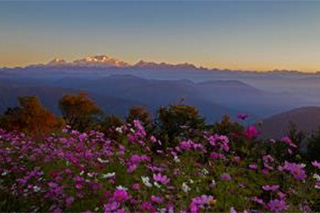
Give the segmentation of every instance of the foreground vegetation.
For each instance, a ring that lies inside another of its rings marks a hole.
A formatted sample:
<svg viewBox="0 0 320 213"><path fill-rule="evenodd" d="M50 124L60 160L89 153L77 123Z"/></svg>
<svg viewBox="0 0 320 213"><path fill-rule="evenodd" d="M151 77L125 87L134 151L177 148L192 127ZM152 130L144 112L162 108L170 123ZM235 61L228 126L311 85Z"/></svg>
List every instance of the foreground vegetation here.
<svg viewBox="0 0 320 213"><path fill-rule="evenodd" d="M125 123L115 116L109 115L104 117L92 101L83 96L66 96L59 103L63 118L58 118L48 111L34 98L21 98L20 107L8 111L2 119L4 129L0 129L0 211L104 212L220 212L299 211L303 212L320 211L320 161L306 157L300 150L300 135L294 129L280 140L262 140L258 138L259 134L255 126L244 126L239 123L246 121L247 115L239 115L239 122L233 123L226 116L221 122L214 124L206 124L204 119L199 116L195 107L182 104L160 108L156 119L152 119L149 113L142 107L132 107ZM51 122L45 122L46 115ZM87 103L80 108L81 103Z"/></svg>

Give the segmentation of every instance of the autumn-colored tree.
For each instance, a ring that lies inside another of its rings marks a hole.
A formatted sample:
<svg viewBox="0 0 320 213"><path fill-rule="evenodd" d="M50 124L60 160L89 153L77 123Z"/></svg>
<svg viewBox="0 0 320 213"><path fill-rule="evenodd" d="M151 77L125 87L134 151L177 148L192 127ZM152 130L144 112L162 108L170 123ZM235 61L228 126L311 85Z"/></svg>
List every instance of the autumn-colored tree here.
<svg viewBox="0 0 320 213"><path fill-rule="evenodd" d="M152 117L150 113L145 106L134 106L130 108L129 113L127 119L126 119L128 123L132 123L133 120L139 120L147 130L149 130L151 129L153 125L153 121Z"/></svg>
<svg viewBox="0 0 320 213"><path fill-rule="evenodd" d="M183 103L176 105L172 105L165 107L160 107L158 113L157 124L160 130L160 136L163 140L168 142L172 145L177 137L183 137L187 138L194 137L198 131L198 130L203 129L205 125L204 118L200 116L196 107L190 105L186 105Z"/></svg>
<svg viewBox="0 0 320 213"><path fill-rule="evenodd" d="M55 117L53 113L45 108L37 97L33 96L28 97L19 97L19 106L12 108L8 108L5 114L4 119L5 123L5 127L10 130L15 130L22 131L31 135L35 137L41 137L49 134L58 129L62 128L63 124L62 119Z"/></svg>
<svg viewBox="0 0 320 213"><path fill-rule="evenodd" d="M100 110L94 101L89 98L87 94L81 93L77 95L64 95L60 101L59 99L59 108L63 117L67 124L71 126L72 128L77 130L84 131L90 128L93 128L102 114L102 110Z"/></svg>

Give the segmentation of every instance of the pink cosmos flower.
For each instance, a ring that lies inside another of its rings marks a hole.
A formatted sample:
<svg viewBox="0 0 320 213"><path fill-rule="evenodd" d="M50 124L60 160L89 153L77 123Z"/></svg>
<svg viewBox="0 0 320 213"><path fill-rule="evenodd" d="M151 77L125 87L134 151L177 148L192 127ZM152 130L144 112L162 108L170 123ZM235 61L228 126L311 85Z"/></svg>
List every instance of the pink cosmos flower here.
<svg viewBox="0 0 320 213"><path fill-rule="evenodd" d="M237 213L237 212L234 207L231 207L230 209L230 213Z"/></svg>
<svg viewBox="0 0 320 213"><path fill-rule="evenodd" d="M107 212L112 212L116 210L120 207L119 203L115 202L109 202L108 204L104 204L104 211Z"/></svg>
<svg viewBox="0 0 320 213"><path fill-rule="evenodd" d="M280 200L285 200L285 199L287 195L284 193L280 191L278 192L277 193L277 194Z"/></svg>
<svg viewBox="0 0 320 213"><path fill-rule="evenodd" d="M249 165L249 168L253 170L257 170L258 166L255 164L253 163Z"/></svg>
<svg viewBox="0 0 320 213"><path fill-rule="evenodd" d="M135 120L133 121L134 125L134 126L136 130L136 135L142 137L146 137L147 134L144 128L139 120Z"/></svg>
<svg viewBox="0 0 320 213"><path fill-rule="evenodd" d="M313 166L319 169L320 169L320 162L316 161L313 161L312 164Z"/></svg>
<svg viewBox="0 0 320 213"><path fill-rule="evenodd" d="M252 198L252 202L253 201L261 205L264 205L265 204L263 200L264 199L261 199L256 196Z"/></svg>
<svg viewBox="0 0 320 213"><path fill-rule="evenodd" d="M284 211L289 207L285 204L287 203L283 200L276 199L272 200L267 204L267 205L270 211L277 212Z"/></svg>
<svg viewBox="0 0 320 213"><path fill-rule="evenodd" d="M304 170L302 165L294 163L290 163L286 161L284 165L281 169L285 171L289 171L293 177L297 180L304 180L307 176Z"/></svg>
<svg viewBox="0 0 320 213"><path fill-rule="evenodd" d="M222 173L220 176L222 180L227 181L231 180L232 179L230 175L231 174L226 173Z"/></svg>
<svg viewBox="0 0 320 213"><path fill-rule="evenodd" d="M151 197L151 201L153 201L155 203L159 204L163 203L164 199L163 197L159 197L152 195Z"/></svg>
<svg viewBox="0 0 320 213"><path fill-rule="evenodd" d="M166 175L163 175L160 173L156 174L153 174L153 178L155 181L164 185L168 184L170 180Z"/></svg>
<svg viewBox="0 0 320 213"><path fill-rule="evenodd" d="M293 142L290 137L286 136L284 137L282 137L281 140L282 141L290 146L294 148L297 148L297 145L293 143Z"/></svg>
<svg viewBox="0 0 320 213"><path fill-rule="evenodd" d="M244 120L248 118L250 116L247 114L241 113L243 114L238 114L237 118L241 120Z"/></svg>
<svg viewBox="0 0 320 213"><path fill-rule="evenodd" d="M132 185L132 189L135 190L139 190L140 188L140 184L139 183L135 183Z"/></svg>
<svg viewBox="0 0 320 213"><path fill-rule="evenodd" d="M128 195L127 191L120 189L121 190L117 189L116 189L113 195L114 196L114 200L120 203L124 202L129 199L129 195Z"/></svg>
<svg viewBox="0 0 320 213"><path fill-rule="evenodd" d="M66 201L66 206L69 207L73 204L74 200L74 197L70 197L66 198L66 199L65 203Z"/></svg>
<svg viewBox="0 0 320 213"><path fill-rule="evenodd" d="M262 186L263 190L268 191L276 191L281 187L278 185L264 185L266 186Z"/></svg>
<svg viewBox="0 0 320 213"><path fill-rule="evenodd" d="M215 159L223 159L226 157L224 155L216 152L211 152L210 157L210 158Z"/></svg>
<svg viewBox="0 0 320 213"><path fill-rule="evenodd" d="M141 205L140 207L142 211L149 212L156 212L156 208L153 206L151 202L144 201Z"/></svg>
<svg viewBox="0 0 320 213"><path fill-rule="evenodd" d="M203 195L198 197L193 198L189 208L190 208L191 213L192 212L199 212L199 210L205 208L206 205L210 204L211 201L214 200L214 197L210 195L209 196L207 195Z"/></svg>
<svg viewBox="0 0 320 213"><path fill-rule="evenodd" d="M246 128L245 132L245 136L247 140L252 140L254 138L259 136L260 134L260 133L256 128L255 126L250 126Z"/></svg>

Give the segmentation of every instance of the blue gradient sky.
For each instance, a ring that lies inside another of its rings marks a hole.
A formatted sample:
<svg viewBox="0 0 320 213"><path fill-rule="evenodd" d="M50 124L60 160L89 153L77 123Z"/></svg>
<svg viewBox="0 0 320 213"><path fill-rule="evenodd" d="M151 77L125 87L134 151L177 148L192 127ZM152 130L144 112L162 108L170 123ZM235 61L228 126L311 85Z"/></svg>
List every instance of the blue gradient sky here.
<svg viewBox="0 0 320 213"><path fill-rule="evenodd" d="M43 2L35 1L18 1L12 2L0 2L0 66L22 66L33 63L43 63L55 57L71 60L90 55L105 54L121 59L130 63L134 63L141 59L158 62L163 61L174 63L187 62L209 67L252 70L295 69L305 71L320 71L320 2L271 1L231 1L225 2L217 1L213 2L205 1L168 1L162 2L132 1L108 2L96 1L92 2L86 1L47 1Z"/></svg>

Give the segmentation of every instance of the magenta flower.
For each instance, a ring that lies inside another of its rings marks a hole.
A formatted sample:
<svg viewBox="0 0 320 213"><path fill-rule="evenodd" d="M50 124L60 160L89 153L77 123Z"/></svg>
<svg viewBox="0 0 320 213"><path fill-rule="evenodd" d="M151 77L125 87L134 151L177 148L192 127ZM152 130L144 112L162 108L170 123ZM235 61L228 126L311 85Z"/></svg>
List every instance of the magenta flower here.
<svg viewBox="0 0 320 213"><path fill-rule="evenodd" d="M284 165L281 169L285 171L289 171L293 177L297 180L304 180L307 176L304 170L302 165L294 163L290 163L286 161Z"/></svg>
<svg viewBox="0 0 320 213"><path fill-rule="evenodd" d="M152 195L151 197L151 201L153 201L155 203L159 204L163 203L164 199L165 198L159 197Z"/></svg>
<svg viewBox="0 0 320 213"><path fill-rule="evenodd" d="M277 194L280 200L284 200L286 198L286 194L280 191L278 192L277 193Z"/></svg>
<svg viewBox="0 0 320 213"><path fill-rule="evenodd" d="M156 208L153 206L151 202L144 201L141 205L140 207L142 211L149 212L156 212Z"/></svg>
<svg viewBox="0 0 320 213"><path fill-rule="evenodd" d="M255 164L253 163L249 165L249 168L253 170L257 170L258 166Z"/></svg>
<svg viewBox="0 0 320 213"><path fill-rule="evenodd" d="M134 126L136 130L136 135L140 137L146 137L147 134L144 128L139 120L135 120L133 121L134 125Z"/></svg>
<svg viewBox="0 0 320 213"><path fill-rule="evenodd" d="M211 152L210 157L210 158L215 159L223 159L226 157L224 155L216 152Z"/></svg>
<svg viewBox="0 0 320 213"><path fill-rule="evenodd" d="M138 183L136 183L132 185L132 189L135 190L139 190L140 188L140 184Z"/></svg>
<svg viewBox="0 0 320 213"><path fill-rule="evenodd" d="M263 190L268 191L273 191L273 192L278 190L280 187L279 185L264 185L266 186L262 186Z"/></svg>
<svg viewBox="0 0 320 213"><path fill-rule="evenodd" d="M66 206L69 207L73 204L74 200L74 197L70 197L66 198L66 199L65 203L66 201Z"/></svg>
<svg viewBox="0 0 320 213"><path fill-rule="evenodd" d="M247 140L252 140L254 138L259 136L260 134L258 130L257 130L255 126L250 126L246 128L245 132L245 136Z"/></svg>
<svg viewBox="0 0 320 213"><path fill-rule="evenodd" d="M256 196L252 198L252 202L253 201L261 205L264 205L265 204L263 200L264 199L259 198Z"/></svg>
<svg viewBox="0 0 320 213"><path fill-rule="evenodd" d="M293 143L293 142L290 137L286 136L284 137L282 137L281 140L282 141L290 146L294 148L297 148L297 145Z"/></svg>
<svg viewBox="0 0 320 213"><path fill-rule="evenodd" d="M214 200L214 197L210 195L209 196L207 195L203 195L198 197L193 198L191 203L189 207L191 212L193 213L194 212L199 212L200 209L205 209L206 206L210 204L210 202Z"/></svg>
<svg viewBox="0 0 320 213"><path fill-rule="evenodd" d="M226 173L222 173L220 176L222 180L226 181L230 181L232 179L230 175L231 174Z"/></svg>
<svg viewBox="0 0 320 213"><path fill-rule="evenodd" d="M288 207L286 204L286 202L284 200L274 199L275 200L271 200L267 205L270 211L277 212L281 211L285 211Z"/></svg>
<svg viewBox="0 0 320 213"><path fill-rule="evenodd" d="M115 202L109 202L108 204L104 204L104 211L107 212L112 212L116 210L120 207L119 203Z"/></svg>
<svg viewBox="0 0 320 213"><path fill-rule="evenodd" d="M320 169L320 162L316 161L313 161L312 164L313 166L319 169Z"/></svg>
<svg viewBox="0 0 320 213"><path fill-rule="evenodd" d="M169 183L170 179L167 179L169 178L165 175L163 175L160 173L156 174L153 174L153 178L155 181L164 185L167 185Z"/></svg>
<svg viewBox="0 0 320 213"><path fill-rule="evenodd" d="M248 118L249 116L250 115L246 114L241 113L243 114L238 114L237 118L241 120L244 120Z"/></svg>
<svg viewBox="0 0 320 213"><path fill-rule="evenodd" d="M129 199L129 196L126 190L118 189L116 189L113 195L114 196L114 200L120 203L124 202Z"/></svg>

